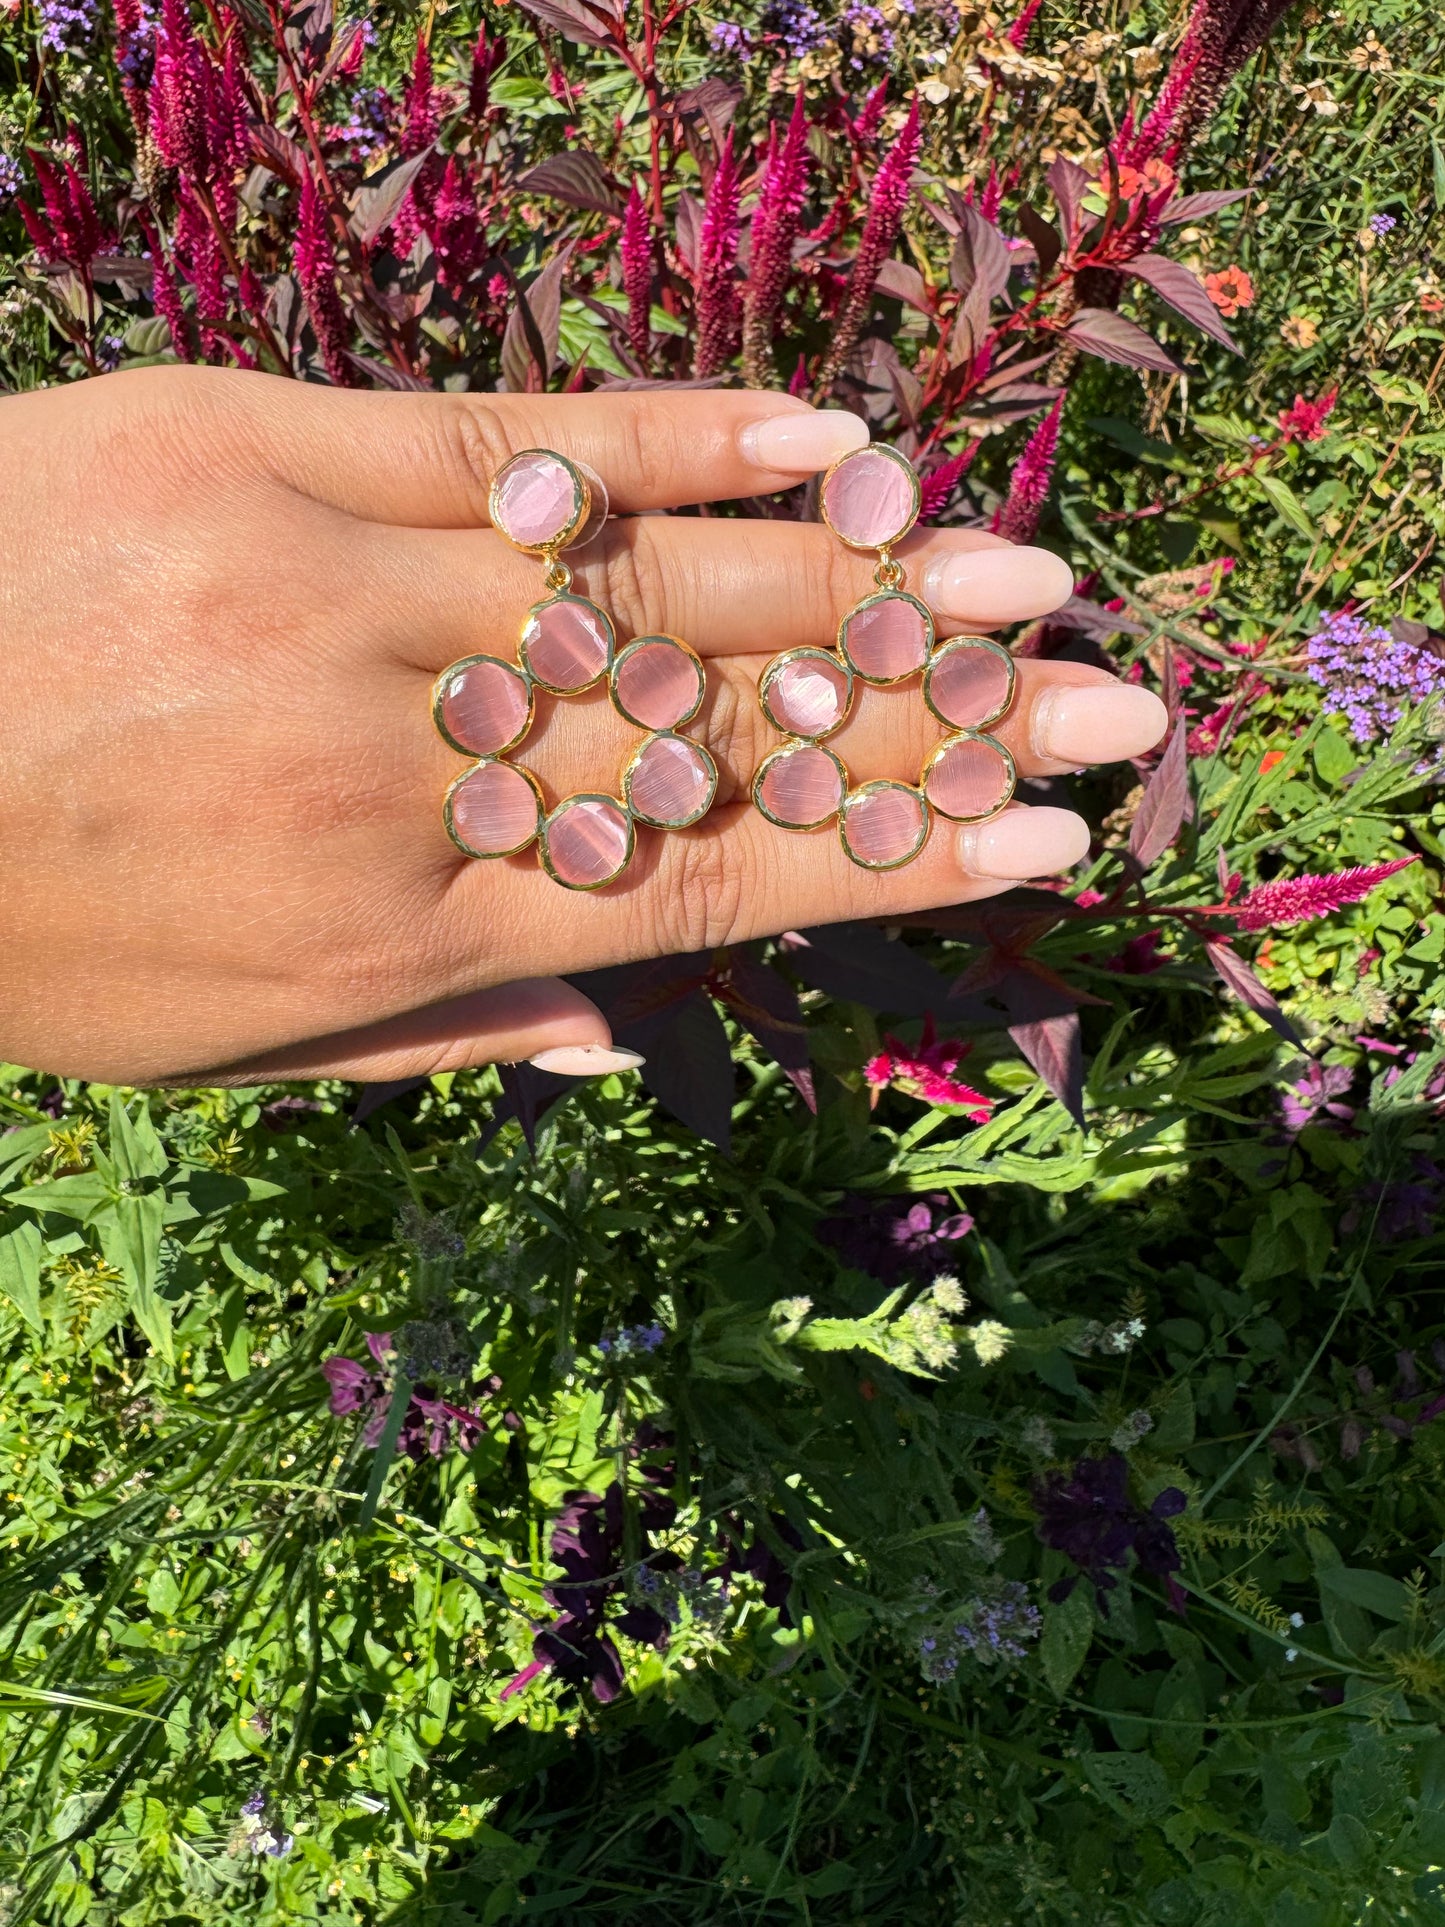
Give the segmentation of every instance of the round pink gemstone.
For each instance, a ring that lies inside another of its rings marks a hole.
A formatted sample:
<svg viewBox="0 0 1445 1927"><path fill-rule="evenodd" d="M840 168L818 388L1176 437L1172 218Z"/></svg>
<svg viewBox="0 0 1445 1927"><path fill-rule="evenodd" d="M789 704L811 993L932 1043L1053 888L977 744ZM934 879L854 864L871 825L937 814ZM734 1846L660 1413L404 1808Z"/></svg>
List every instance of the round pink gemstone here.
<svg viewBox="0 0 1445 1927"><path fill-rule="evenodd" d="M926 808L918 793L901 785L881 784L860 788L845 801L842 820L843 832L849 852L865 867L886 868L909 860L921 847L927 832Z"/></svg>
<svg viewBox="0 0 1445 1927"><path fill-rule="evenodd" d="M507 855L522 848L537 834L541 813L537 795L525 776L512 765L498 762L485 764L460 779L450 792L449 803L452 828L459 841L477 856Z"/></svg>
<svg viewBox="0 0 1445 1927"><path fill-rule="evenodd" d="M987 738L963 737L945 743L930 762L922 785L929 802L946 816L956 820L983 818L993 813L1007 801L1012 787L1012 773L1001 749Z"/></svg>
<svg viewBox="0 0 1445 1927"><path fill-rule="evenodd" d="M671 735L658 735L644 744L632 768L627 785L629 806L640 820L661 827L683 827L701 817L710 806L716 785L716 770L710 759L694 742Z"/></svg>
<svg viewBox="0 0 1445 1927"><path fill-rule="evenodd" d="M436 709L443 729L453 744L464 752L480 756L493 755L515 745L525 733L531 717L530 688L518 669L496 658L482 657L443 673Z"/></svg>
<svg viewBox="0 0 1445 1927"><path fill-rule="evenodd" d="M836 811L843 797L844 780L838 765L830 753L813 745L777 751L765 760L756 791L766 812L784 828L812 828L826 820Z"/></svg>
<svg viewBox="0 0 1445 1927"><path fill-rule="evenodd" d="M542 549L561 538L575 518L578 508L576 479L571 468L551 452L532 449L514 457L497 473L491 493L491 512L495 525L513 542L525 548Z"/></svg>
<svg viewBox="0 0 1445 1927"><path fill-rule="evenodd" d="M925 692L937 713L955 729L976 728L996 719L1006 710L1010 696L1009 663L992 649L967 640L958 640L942 646L935 654L928 668Z"/></svg>
<svg viewBox="0 0 1445 1927"><path fill-rule="evenodd" d="M865 602L844 620L841 646L857 674L871 683L899 682L924 667L932 638L931 625L922 607L910 596L884 593Z"/></svg>
<svg viewBox="0 0 1445 1927"><path fill-rule="evenodd" d="M613 880L625 868L631 853L631 822L620 804L609 798L585 795L567 799L554 811L543 832L551 868L559 881L573 888L594 888Z"/></svg>
<svg viewBox="0 0 1445 1927"><path fill-rule="evenodd" d="M851 693L848 672L836 659L822 651L799 652L768 677L763 698L768 716L781 731L807 738L820 738L838 727L848 712Z"/></svg>
<svg viewBox="0 0 1445 1927"><path fill-rule="evenodd" d="M897 541L912 525L917 515L916 483L910 464L884 446L874 445L845 457L825 479L821 497L824 513L833 530L845 542L856 547L875 548Z"/></svg>
<svg viewBox="0 0 1445 1927"><path fill-rule="evenodd" d="M523 629L521 643L523 659L540 684L560 693L573 693L586 688L606 670L610 640L607 621L595 605L583 599L561 596L535 607Z"/></svg>
<svg viewBox="0 0 1445 1927"><path fill-rule="evenodd" d="M628 645L614 667L614 687L616 698L627 717L647 729L674 729L689 720L701 705L704 679L699 661L673 638L648 637Z"/></svg>

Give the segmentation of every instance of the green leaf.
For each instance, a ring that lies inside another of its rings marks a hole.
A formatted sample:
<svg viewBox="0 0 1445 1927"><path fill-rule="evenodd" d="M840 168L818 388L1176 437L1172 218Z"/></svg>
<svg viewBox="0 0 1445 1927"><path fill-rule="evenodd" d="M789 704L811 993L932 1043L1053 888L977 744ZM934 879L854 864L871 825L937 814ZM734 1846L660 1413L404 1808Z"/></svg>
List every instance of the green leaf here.
<svg viewBox="0 0 1445 1927"><path fill-rule="evenodd" d="M26 1323L38 1335L43 1337L45 1328L40 1305L40 1257L42 1243L39 1228L31 1221L25 1221L0 1239L0 1289L11 1301Z"/></svg>
<svg viewBox="0 0 1445 1927"><path fill-rule="evenodd" d="M164 1192L157 1191L121 1196L101 1227L101 1243L107 1259L123 1273L130 1287L129 1310L156 1352L169 1363L175 1362L170 1308L156 1294L166 1201Z"/></svg>
<svg viewBox="0 0 1445 1927"><path fill-rule="evenodd" d="M399 1370L395 1379L385 1425L375 1451L369 1479L357 1522L357 1531L365 1531L375 1519L388 1471L395 1454L396 1445L412 1392L411 1381Z"/></svg>
<svg viewBox="0 0 1445 1927"><path fill-rule="evenodd" d="M118 1094L113 1094L110 1103L110 1150L117 1174L123 1181L157 1177L166 1170L168 1159L152 1125L148 1108L143 1100L133 1121Z"/></svg>
<svg viewBox="0 0 1445 1927"><path fill-rule="evenodd" d="M1318 1575L1322 1587L1353 1604L1391 1621L1402 1621L1408 1617L1409 1596L1402 1582L1387 1574L1363 1568L1341 1566L1322 1569Z"/></svg>
<svg viewBox="0 0 1445 1927"><path fill-rule="evenodd" d="M1045 1678L1051 1690L1061 1699L1067 1693L1083 1664L1092 1641L1095 1621L1094 1608L1085 1585L1080 1582L1062 1603L1045 1606L1045 1622L1039 1650Z"/></svg>
<svg viewBox="0 0 1445 1927"><path fill-rule="evenodd" d="M1280 478L1266 475L1253 478L1261 490L1287 523L1307 539L1314 539L1315 526L1304 507L1290 487Z"/></svg>
<svg viewBox="0 0 1445 1927"><path fill-rule="evenodd" d="M1322 781L1333 787L1340 785L1359 766L1360 756L1342 733L1330 727L1321 728L1313 747L1313 758L1316 770Z"/></svg>

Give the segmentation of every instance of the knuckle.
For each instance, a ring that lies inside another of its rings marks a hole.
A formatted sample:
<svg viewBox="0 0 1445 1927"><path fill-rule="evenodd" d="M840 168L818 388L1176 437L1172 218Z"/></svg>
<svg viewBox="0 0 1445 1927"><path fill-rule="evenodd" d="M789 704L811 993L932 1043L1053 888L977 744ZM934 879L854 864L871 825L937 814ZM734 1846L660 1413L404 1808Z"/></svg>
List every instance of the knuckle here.
<svg viewBox="0 0 1445 1927"><path fill-rule="evenodd" d="M708 950L727 943L737 927L746 883L725 839L704 831L683 833L678 837L666 886L656 895L652 936L661 955Z"/></svg>
<svg viewBox="0 0 1445 1927"><path fill-rule="evenodd" d="M612 619L616 627L620 646L625 639L654 631L659 620L658 601L653 585L655 570L641 550L635 531L618 529L608 542L605 563L606 594Z"/></svg>
<svg viewBox="0 0 1445 1927"><path fill-rule="evenodd" d="M443 471L453 478L462 511L468 520L482 525L488 521L487 502L493 476L516 450L498 411L472 398L458 397L437 414Z"/></svg>
<svg viewBox="0 0 1445 1927"><path fill-rule="evenodd" d="M706 741L719 767L719 803L724 803L745 792L763 752L764 724L756 703L746 700L743 688L729 675L712 682L705 731Z"/></svg>

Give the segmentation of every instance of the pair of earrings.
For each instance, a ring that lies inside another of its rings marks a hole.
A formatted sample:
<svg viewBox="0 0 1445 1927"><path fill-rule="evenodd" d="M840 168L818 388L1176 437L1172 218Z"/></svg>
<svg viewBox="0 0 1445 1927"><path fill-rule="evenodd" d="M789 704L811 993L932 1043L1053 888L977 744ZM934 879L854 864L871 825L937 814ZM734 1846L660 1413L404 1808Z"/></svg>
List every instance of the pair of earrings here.
<svg viewBox="0 0 1445 1927"><path fill-rule="evenodd" d="M478 760L448 788L443 815L454 845L473 858L514 855L536 843L542 867L564 888L597 890L622 875L635 849L635 824L679 830L701 821L715 801L719 772L706 747L679 733L699 713L706 687L697 653L677 636L643 636L618 647L612 622L597 604L571 593L572 573L560 552L593 539L607 518L607 491L589 468L545 449L513 456L493 481L489 504L491 523L513 546L544 559L547 597L530 607L522 624L518 664L487 654L465 657L442 672L433 691L433 720L450 746ZM899 452L877 444L842 458L822 478L819 506L828 528L851 549L877 552L876 588L842 618L833 648L801 647L782 652L765 669L757 692L762 713L784 740L761 761L751 784L752 800L768 821L785 830L808 831L836 820L844 852L860 867L882 871L909 863L924 849L933 813L957 822L981 822L1001 810L1013 795L1017 775L1009 751L989 732L1010 709L1016 688L1013 660L999 645L973 637L938 643L932 613L907 587L904 568L891 551L915 525L922 501L918 475ZM618 793L576 792L548 811L535 776L508 756L522 745L534 722L536 688L565 698L589 689L605 677L613 709L647 734L624 766ZM853 785L845 764L826 741L847 721L860 686L893 687L921 674L924 704L948 732L926 758L916 784L885 778Z"/></svg>

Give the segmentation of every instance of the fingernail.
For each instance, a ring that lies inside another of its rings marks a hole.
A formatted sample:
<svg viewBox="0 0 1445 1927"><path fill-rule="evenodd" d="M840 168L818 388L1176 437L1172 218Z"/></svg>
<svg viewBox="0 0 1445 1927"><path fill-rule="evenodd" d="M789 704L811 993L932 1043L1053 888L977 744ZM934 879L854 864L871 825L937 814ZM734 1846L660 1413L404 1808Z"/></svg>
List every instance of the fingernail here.
<svg viewBox="0 0 1445 1927"><path fill-rule="evenodd" d="M1074 766L1109 762L1138 756L1158 743L1168 728L1168 711L1162 700L1149 689L1117 682L1077 686L1057 685L1043 692L1034 708L1032 734L1037 754Z"/></svg>
<svg viewBox="0 0 1445 1927"><path fill-rule="evenodd" d="M647 1061L640 1053L622 1047L598 1045L555 1046L535 1054L528 1060L534 1068L557 1075L576 1077L598 1076L637 1068Z"/></svg>
<svg viewBox="0 0 1445 1927"><path fill-rule="evenodd" d="M1073 811L1048 807L1022 807L1010 810L988 823L965 827L957 838L957 857L963 868L973 874L1017 881L1057 873L1073 868L1087 853L1091 842L1089 825Z"/></svg>
<svg viewBox="0 0 1445 1927"><path fill-rule="evenodd" d="M746 459L767 471L804 477L821 471L845 455L866 445L870 438L866 423L846 410L786 412L745 425L740 434L740 445Z"/></svg>
<svg viewBox="0 0 1445 1927"><path fill-rule="evenodd" d="M1033 547L967 550L935 556L924 573L924 598L942 616L983 625L1028 619L1049 614L1066 602L1073 590L1074 575L1068 564L1048 550Z"/></svg>

